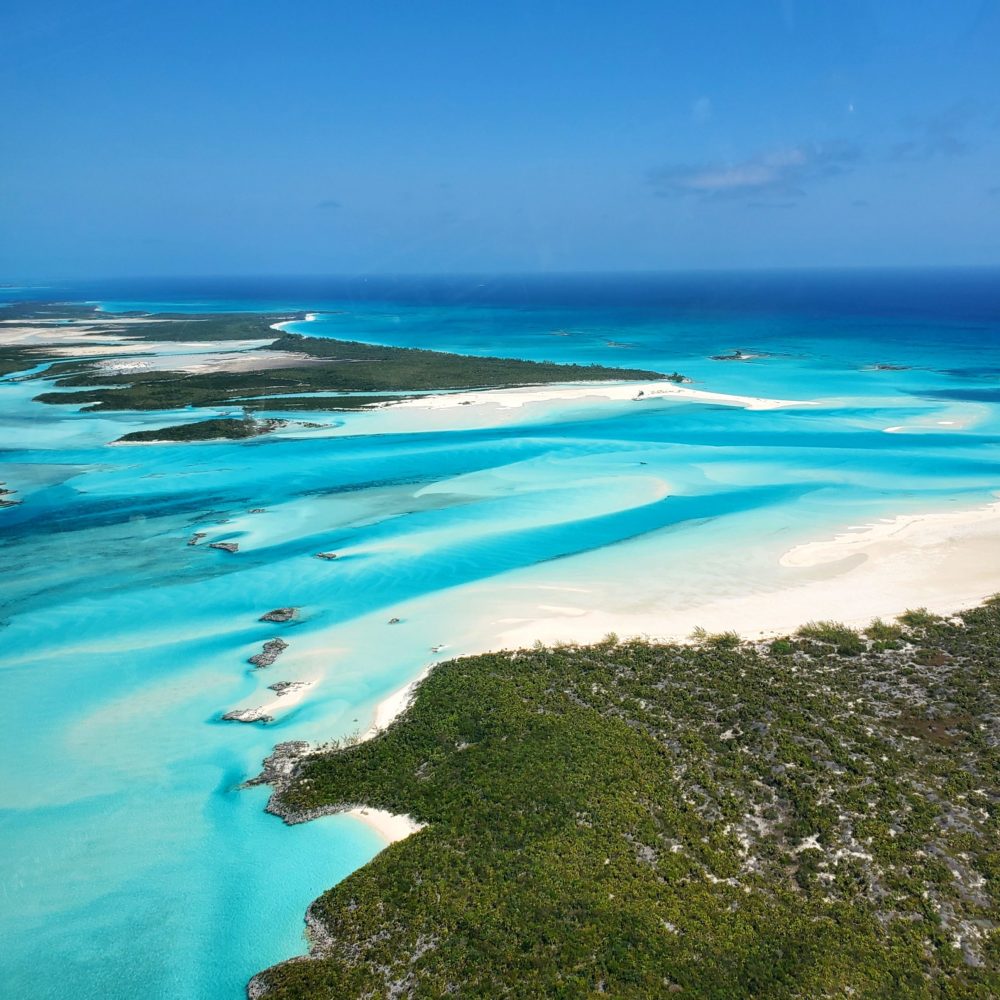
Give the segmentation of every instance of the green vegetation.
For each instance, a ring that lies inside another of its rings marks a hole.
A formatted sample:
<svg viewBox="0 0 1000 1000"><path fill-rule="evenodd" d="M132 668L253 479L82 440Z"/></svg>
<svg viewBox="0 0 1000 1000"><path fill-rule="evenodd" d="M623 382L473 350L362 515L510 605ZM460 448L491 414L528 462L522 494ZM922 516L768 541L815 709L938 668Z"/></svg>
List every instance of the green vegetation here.
<svg viewBox="0 0 1000 1000"><path fill-rule="evenodd" d="M806 624L798 629L797 633L799 637L813 640L819 643L831 646L842 656L853 656L862 652L865 648L865 644L859 632L839 623L827 621L814 621Z"/></svg>
<svg viewBox="0 0 1000 1000"><path fill-rule="evenodd" d="M880 619L876 618L871 623L865 631L866 635L875 642L888 643L898 643L903 634L904 630L902 625L886 623Z"/></svg>
<svg viewBox="0 0 1000 1000"><path fill-rule="evenodd" d="M165 371L144 371L105 375L95 369L81 370L78 364L46 373L46 377L58 376L59 387L86 387L83 392L46 392L37 397L41 402L86 404L91 409L162 409L187 405L202 406L228 405L247 396L298 396L310 392L375 393L388 392L403 395L416 390L465 389L592 380L660 379L660 374L639 370L534 362L486 357L475 357L406 348L383 347L286 334L267 348L303 354L302 366L253 371L188 374ZM310 409L349 408L343 397L316 397ZM281 408L281 399L255 401L260 407Z"/></svg>
<svg viewBox="0 0 1000 1000"><path fill-rule="evenodd" d="M282 420L256 420L251 417L241 418L218 418L161 428L131 432L122 436L118 441L125 442L186 441L222 439L244 439L263 435L285 424Z"/></svg>
<svg viewBox="0 0 1000 1000"><path fill-rule="evenodd" d="M428 824L326 893L311 906L317 957L278 965L254 979L255 994L285 1000L361 997L657 998L677 994L699 998L983 998L1000 995L1000 941L997 934L1000 864L1000 604L993 602L949 622L930 616L898 632L898 651L865 641L844 627L822 622L772 644L661 645L635 641L481 655L443 663L424 681L410 710L375 740L306 756L276 791L275 806L296 820L357 803L411 815Z"/></svg>
<svg viewBox="0 0 1000 1000"><path fill-rule="evenodd" d="M940 617L930 612L925 608L909 609L899 616L898 620L903 624L915 628L932 625L940 620Z"/></svg>

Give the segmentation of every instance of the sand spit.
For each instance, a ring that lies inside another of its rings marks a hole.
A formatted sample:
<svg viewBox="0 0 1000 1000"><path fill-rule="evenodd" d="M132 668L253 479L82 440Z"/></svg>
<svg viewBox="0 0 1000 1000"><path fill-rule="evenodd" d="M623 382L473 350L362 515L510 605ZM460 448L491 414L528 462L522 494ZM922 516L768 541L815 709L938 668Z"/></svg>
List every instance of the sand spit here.
<svg viewBox="0 0 1000 1000"><path fill-rule="evenodd" d="M381 404L387 408L448 409L460 406L491 404L506 408L514 408L536 403L597 399L642 402L657 399L687 400L712 404L727 405L756 410L763 410L818 405L814 400L791 400L718 393L695 389L667 381L633 382L600 382L482 390L426 396Z"/></svg>

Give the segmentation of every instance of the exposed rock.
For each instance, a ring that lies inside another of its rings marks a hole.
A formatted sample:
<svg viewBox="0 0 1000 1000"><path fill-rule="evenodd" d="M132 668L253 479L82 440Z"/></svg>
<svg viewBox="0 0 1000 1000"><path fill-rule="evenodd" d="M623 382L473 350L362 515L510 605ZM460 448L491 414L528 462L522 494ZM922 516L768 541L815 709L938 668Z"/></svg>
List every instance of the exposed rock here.
<svg viewBox="0 0 1000 1000"><path fill-rule="evenodd" d="M235 721L243 723L251 723L260 721L267 722L273 721L273 717L260 707L250 709L234 710L226 713L221 717L226 721Z"/></svg>
<svg viewBox="0 0 1000 1000"><path fill-rule="evenodd" d="M260 774L244 782L244 788L264 784L270 784L277 790L285 788L299 763L314 751L307 741L287 741L276 745L270 756L263 761L262 770Z"/></svg>
<svg viewBox="0 0 1000 1000"><path fill-rule="evenodd" d="M870 366L869 370L880 371L902 371L911 370L911 366L883 363L879 363Z"/></svg>
<svg viewBox="0 0 1000 1000"><path fill-rule="evenodd" d="M303 681L282 681L269 686L269 690L274 691L277 696L280 697L308 687L310 686L309 682Z"/></svg>
<svg viewBox="0 0 1000 1000"><path fill-rule="evenodd" d="M393 625L391 624L396 624L401 622L401 619L397 617L393 617L389 619L388 624Z"/></svg>
<svg viewBox="0 0 1000 1000"><path fill-rule="evenodd" d="M710 360L721 361L742 361L749 360L752 356L738 349L737 349L728 354L723 354L711 356Z"/></svg>
<svg viewBox="0 0 1000 1000"><path fill-rule="evenodd" d="M253 514L258 514L267 512L265 508L253 508L248 511L248 513Z"/></svg>
<svg viewBox="0 0 1000 1000"><path fill-rule="evenodd" d="M213 543L209 543L208 547L225 551L231 553L235 553L238 551L239 547L238 543L230 542L217 542Z"/></svg>
<svg viewBox="0 0 1000 1000"><path fill-rule="evenodd" d="M206 536L206 532L194 532L190 538L187 543L190 546L198 545L199 540Z"/></svg>
<svg viewBox="0 0 1000 1000"><path fill-rule="evenodd" d="M337 553L330 551L332 552L324 552L316 553L316 558L328 560L334 560L338 558Z"/></svg>
<svg viewBox="0 0 1000 1000"><path fill-rule="evenodd" d="M275 638L264 643L262 652L254 655L247 661L259 669L271 666L282 652L288 647L288 643L279 638Z"/></svg>
<svg viewBox="0 0 1000 1000"><path fill-rule="evenodd" d="M0 481L0 508L18 505L22 501L10 499L16 491L5 488L5 484Z"/></svg>
<svg viewBox="0 0 1000 1000"><path fill-rule="evenodd" d="M272 610L261 616L259 620L263 622L286 623L294 619L299 609L296 607L283 607Z"/></svg>

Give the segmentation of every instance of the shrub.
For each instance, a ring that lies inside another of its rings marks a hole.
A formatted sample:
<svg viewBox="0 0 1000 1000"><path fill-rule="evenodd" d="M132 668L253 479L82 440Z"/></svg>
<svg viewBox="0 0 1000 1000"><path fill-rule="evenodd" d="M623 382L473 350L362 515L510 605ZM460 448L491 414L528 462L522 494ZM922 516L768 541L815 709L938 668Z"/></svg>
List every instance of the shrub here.
<svg viewBox="0 0 1000 1000"><path fill-rule="evenodd" d="M801 637L825 644L834 646L839 654L848 656L857 655L865 650L865 643L858 631L840 623L827 621L812 621L801 627L796 634Z"/></svg>
<svg viewBox="0 0 1000 1000"><path fill-rule="evenodd" d="M904 630L901 626L887 623L879 618L875 618L870 624L865 631L866 635L871 639L877 642L886 643L893 643L901 639Z"/></svg>
<svg viewBox="0 0 1000 1000"><path fill-rule="evenodd" d="M907 626L916 628L929 626L941 621L941 617L930 612L924 607L920 608L908 609L896 619Z"/></svg>

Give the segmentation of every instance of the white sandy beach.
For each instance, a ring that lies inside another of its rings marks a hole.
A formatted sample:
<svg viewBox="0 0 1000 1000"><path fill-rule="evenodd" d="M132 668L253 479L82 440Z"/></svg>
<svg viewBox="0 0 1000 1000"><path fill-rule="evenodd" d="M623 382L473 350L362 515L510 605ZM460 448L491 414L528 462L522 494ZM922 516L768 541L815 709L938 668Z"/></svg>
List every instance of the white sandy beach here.
<svg viewBox="0 0 1000 1000"><path fill-rule="evenodd" d="M433 668L433 664L427 664L416 678L381 701L376 707L372 723L368 730L361 736L361 741L370 739L386 728L408 708L414 697L418 686L429 674Z"/></svg>
<svg viewBox="0 0 1000 1000"><path fill-rule="evenodd" d="M373 829L389 844L403 839L424 828L424 824L420 824L407 814L394 814L385 810L358 807L348 811L347 815L354 817Z"/></svg>
<svg viewBox="0 0 1000 1000"><path fill-rule="evenodd" d="M686 385L663 381L637 382L620 382L616 381L477 390L443 395L432 395L382 404L386 407L441 410L462 406L490 404L504 408L515 408L537 403L595 399L641 402L660 398L695 401L703 403L734 406L755 410L764 410L817 405L814 400L792 400L719 393L690 388Z"/></svg>
<svg viewBox="0 0 1000 1000"><path fill-rule="evenodd" d="M902 516L794 547L778 557L777 586L739 596L712 597L680 607L673 606L668 596L644 584L645 597L621 602L623 595L607 584L591 585L585 599L572 609L559 608L557 613L545 613L544 595L539 593L538 618L499 622L501 642L491 648L517 648L536 642L595 642L612 632L622 637L645 636L656 639L686 640L698 626L711 631L734 631L749 639L785 634L812 620L837 620L853 626L867 625L874 617L892 618L910 608L924 607L937 614L949 614L977 605L1000 590L1000 506L999 502L977 509Z"/></svg>

